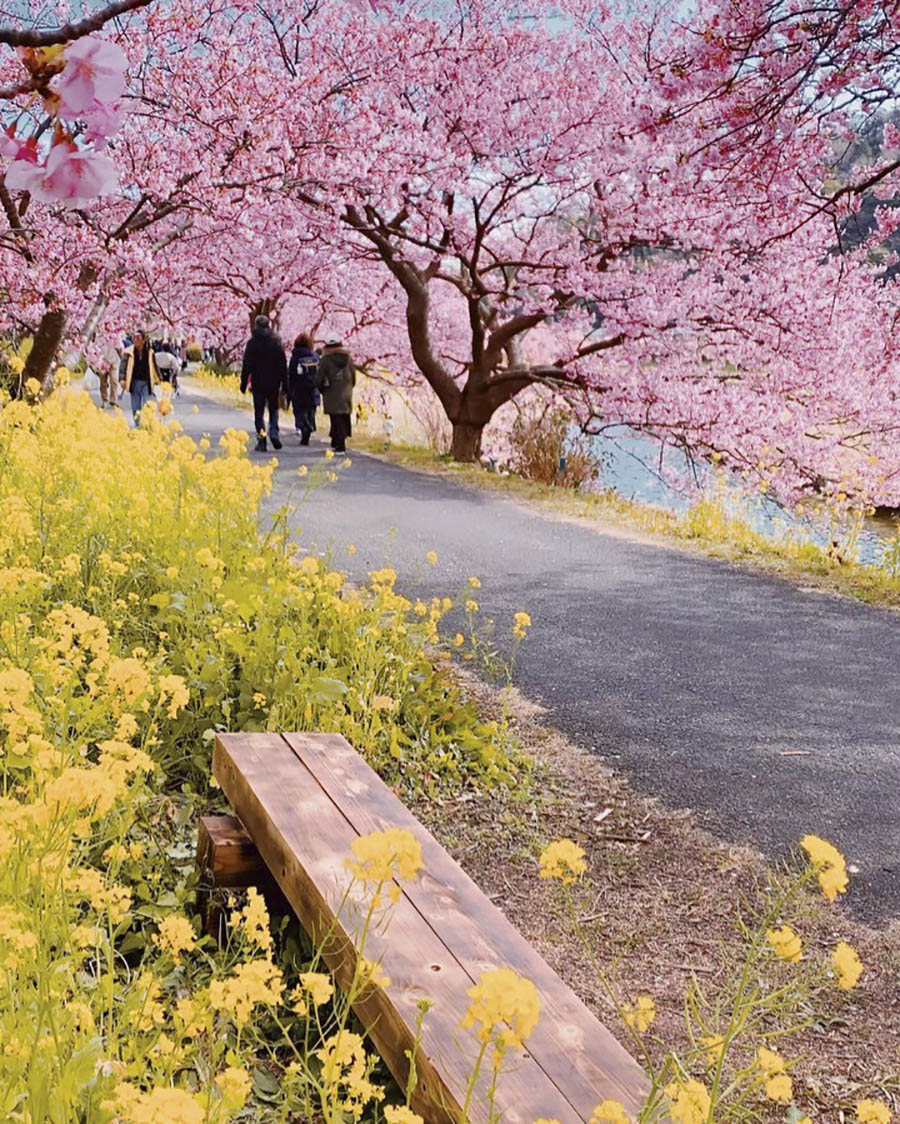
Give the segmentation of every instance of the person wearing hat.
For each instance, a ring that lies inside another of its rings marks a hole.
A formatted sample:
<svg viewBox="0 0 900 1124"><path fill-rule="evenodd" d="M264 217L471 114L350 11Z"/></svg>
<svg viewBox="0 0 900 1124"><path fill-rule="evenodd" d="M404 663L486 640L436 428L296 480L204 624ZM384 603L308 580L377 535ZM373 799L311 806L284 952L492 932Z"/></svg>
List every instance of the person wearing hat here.
<svg viewBox="0 0 900 1124"><path fill-rule="evenodd" d="M356 380L355 368L349 351L342 346L340 338L333 334L327 338L317 369L316 382L322 396L323 409L330 419L330 430L331 446L334 451L341 453L345 451L346 441L351 435L352 396Z"/></svg>
<svg viewBox="0 0 900 1124"><path fill-rule="evenodd" d="M252 391L257 439L256 452L265 452L267 448L266 438L265 415L268 410L268 435L275 451L282 448L279 432L279 395L287 392L287 361L284 347L272 330L269 319L264 316L257 316L254 321L252 336L246 346L243 358L240 389L243 395L250 385Z"/></svg>

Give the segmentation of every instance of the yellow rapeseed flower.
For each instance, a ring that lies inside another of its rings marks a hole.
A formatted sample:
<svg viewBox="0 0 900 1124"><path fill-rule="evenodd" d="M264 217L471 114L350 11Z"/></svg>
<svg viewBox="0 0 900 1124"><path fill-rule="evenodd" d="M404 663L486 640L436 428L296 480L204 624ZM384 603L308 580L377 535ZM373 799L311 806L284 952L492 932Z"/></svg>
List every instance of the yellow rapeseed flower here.
<svg viewBox="0 0 900 1124"><path fill-rule="evenodd" d="M833 845L817 836L805 835L801 841L801 845L807 852L812 867L816 874L823 894L829 900L835 900L837 895L846 891L848 884L848 879L844 856Z"/></svg>
<svg viewBox="0 0 900 1124"><path fill-rule="evenodd" d="M207 1119L206 1109L195 1096L184 1090L172 1087L158 1087L146 1092L127 1084L119 1084L115 1090L115 1104L118 1118L125 1124L159 1124L163 1121L177 1121L181 1124L203 1124Z"/></svg>
<svg viewBox="0 0 900 1124"><path fill-rule="evenodd" d="M469 576L468 583L471 588L476 589L481 588L481 583L480 579L476 576Z"/></svg>
<svg viewBox="0 0 900 1124"><path fill-rule="evenodd" d="M540 879L558 879L565 885L570 885L587 871L584 849L570 839L562 839L547 844L540 857Z"/></svg>
<svg viewBox="0 0 900 1124"><path fill-rule="evenodd" d="M345 860L345 864L356 880L366 886L376 888L391 880L414 879L423 865L421 845L412 833L406 829L392 828L384 831L377 831L355 839L351 846L355 858ZM394 900L399 894L399 888L395 887L389 893Z"/></svg>
<svg viewBox="0 0 900 1124"><path fill-rule="evenodd" d="M391 980L382 970L380 964L375 962L364 956L360 956L358 960L358 979L360 986L366 988L372 986L385 990L390 986Z"/></svg>
<svg viewBox="0 0 900 1124"><path fill-rule="evenodd" d="M590 1124L630 1124L630 1118L621 1102L614 1100L605 1100L594 1108L590 1120Z"/></svg>
<svg viewBox="0 0 900 1124"><path fill-rule="evenodd" d="M494 1042L496 1065L510 1046L521 1050L540 1018L540 1001L533 982L506 967L483 972L479 982L466 991L471 1003L461 1023L462 1028L477 1027L477 1036L482 1043Z"/></svg>
<svg viewBox="0 0 900 1124"><path fill-rule="evenodd" d="M757 1048L756 1063L761 1071L766 1074L773 1074L785 1072L785 1062L782 1056L777 1052L771 1050L764 1046Z"/></svg>
<svg viewBox="0 0 900 1124"><path fill-rule="evenodd" d="M471 613L475 613L479 611L480 606L476 600L469 598L465 603L465 607L467 612Z"/></svg>
<svg viewBox="0 0 900 1124"><path fill-rule="evenodd" d="M886 1104L881 1100L868 1098L859 1102L856 1109L856 1119L859 1124L889 1124L892 1119L892 1113Z"/></svg>
<svg viewBox="0 0 900 1124"><path fill-rule="evenodd" d="M330 1000L334 992L334 986L330 976L324 973L314 972L300 973L299 984L292 994L296 1011L298 1003L302 1002L304 1010L297 1012L305 1015L307 1006L307 997L317 1008Z"/></svg>
<svg viewBox="0 0 900 1124"><path fill-rule="evenodd" d="M387 1124L424 1124L423 1118L405 1106L389 1106L384 1109L384 1114Z"/></svg>
<svg viewBox="0 0 900 1124"><path fill-rule="evenodd" d="M514 636L518 639L524 639L528 628L531 627L532 619L528 613L523 611L515 612L513 630Z"/></svg>
<svg viewBox="0 0 900 1124"><path fill-rule="evenodd" d="M214 1009L227 1012L238 1026L246 1025L256 1005L273 1005L279 1002L283 989L281 971L268 959L260 959L238 965L232 976L224 980L213 980L209 986L210 1004Z"/></svg>
<svg viewBox="0 0 900 1124"><path fill-rule="evenodd" d="M427 553L426 558L427 562L432 565L436 564L438 560L438 555L433 549Z"/></svg>
<svg viewBox="0 0 900 1124"><path fill-rule="evenodd" d="M850 990L856 985L863 971L863 966L858 954L854 948L842 940L836 945L831 958L832 965L838 977L838 986L843 990Z"/></svg>
<svg viewBox="0 0 900 1124"><path fill-rule="evenodd" d="M249 887L248 892L248 900L243 908L232 913L231 918L232 924L240 926L249 941L259 947L267 954L271 953L273 943L269 925L269 914L263 897L255 887Z"/></svg>
<svg viewBox="0 0 900 1124"><path fill-rule="evenodd" d="M803 947L801 938L797 934L790 926L785 925L776 929L768 930L766 934L767 940L777 956L791 962L797 962L801 960Z"/></svg>
<svg viewBox="0 0 900 1124"><path fill-rule="evenodd" d="M626 1023L631 1029L639 1033L645 1032L655 1019L656 1013L655 1002L651 996L640 996L634 1005L625 1005L623 1009L623 1016Z"/></svg>
<svg viewBox="0 0 900 1124"><path fill-rule="evenodd" d="M775 1102L789 1104L793 1097L793 1088L792 1081L789 1075L785 1073L776 1073L767 1078L765 1084L765 1094L767 1098Z"/></svg>
<svg viewBox="0 0 900 1124"><path fill-rule="evenodd" d="M669 1113L675 1124L706 1124L709 1117L711 1106L710 1096L704 1084L694 1078L683 1081L673 1082L666 1086L665 1093L671 1102Z"/></svg>
<svg viewBox="0 0 900 1124"><path fill-rule="evenodd" d="M706 1035L700 1039L708 1064L713 1065L718 1064L726 1045L724 1036L720 1035Z"/></svg>
<svg viewBox="0 0 900 1124"><path fill-rule="evenodd" d="M231 1112L235 1112L243 1107L251 1091L251 1079L246 1070L233 1066L229 1066L221 1073L216 1076L215 1083L219 1089L222 1096L224 1107Z"/></svg>
<svg viewBox="0 0 900 1124"><path fill-rule="evenodd" d="M158 947L172 956L176 963L180 961L181 954L194 948L196 941L193 927L187 917L181 916L171 916L166 918L161 922L157 933L153 935L153 941Z"/></svg>

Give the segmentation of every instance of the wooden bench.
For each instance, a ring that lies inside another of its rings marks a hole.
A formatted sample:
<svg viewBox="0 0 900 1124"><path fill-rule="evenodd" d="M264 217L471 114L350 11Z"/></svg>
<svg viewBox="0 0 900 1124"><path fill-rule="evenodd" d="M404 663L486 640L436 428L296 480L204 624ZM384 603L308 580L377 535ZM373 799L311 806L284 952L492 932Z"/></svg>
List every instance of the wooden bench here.
<svg viewBox="0 0 900 1124"><path fill-rule="evenodd" d="M541 1016L524 1053L510 1052L501 1066L496 1107L504 1124L530 1124L541 1116L568 1124L589 1121L593 1108L604 1099L619 1100L634 1117L646 1094L646 1080L641 1068L344 739L334 734L262 734L220 735L213 756L213 772L263 860L308 933L317 941L331 933L323 956L345 991L355 971L353 919L334 917L349 882L344 862L356 837L395 826L410 830L422 845L424 868L416 880L405 882L388 924L371 933L364 951L392 981L387 989L368 989L356 1006L356 1012L400 1086L405 1089L421 999L434 1001L424 1021L416 1061L418 1081L412 1104L428 1124L459 1124L465 1092L479 1046L473 1031L459 1027L469 1003L466 992L487 968L509 967L532 980L541 998ZM232 867L252 868L253 860L244 841L230 839ZM468 1116L473 1122L489 1120L484 1095ZM215 867L215 842L207 846L207 864Z"/></svg>

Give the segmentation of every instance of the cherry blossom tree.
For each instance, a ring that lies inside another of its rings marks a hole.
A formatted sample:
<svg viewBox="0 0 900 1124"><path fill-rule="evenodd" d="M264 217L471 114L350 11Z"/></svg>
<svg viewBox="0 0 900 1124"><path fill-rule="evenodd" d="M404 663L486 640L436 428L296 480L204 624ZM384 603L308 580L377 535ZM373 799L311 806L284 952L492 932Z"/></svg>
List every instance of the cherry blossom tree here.
<svg viewBox="0 0 900 1124"><path fill-rule="evenodd" d="M534 383L552 386L576 402L586 425L632 424L730 464L784 495L807 488L847 488L884 502L896 489L893 449L892 297L875 283L864 254L834 256L835 216L849 210L850 192L821 206L833 143L843 121L829 135L806 106L806 90L777 101L774 77L758 66L743 79L734 48L709 57L711 39L696 22L683 29L636 17L590 18L563 30L487 4L466 11L452 27L425 10L408 10L398 48L404 65L380 65L378 87L360 83L332 135L332 167L294 190L314 214L329 213L331 240L342 226L361 269L379 263L405 298L409 366L432 386L453 425L453 455L476 458L485 426L501 405ZM756 96L756 128L744 127ZM857 346L861 324L866 324L866 345Z"/></svg>

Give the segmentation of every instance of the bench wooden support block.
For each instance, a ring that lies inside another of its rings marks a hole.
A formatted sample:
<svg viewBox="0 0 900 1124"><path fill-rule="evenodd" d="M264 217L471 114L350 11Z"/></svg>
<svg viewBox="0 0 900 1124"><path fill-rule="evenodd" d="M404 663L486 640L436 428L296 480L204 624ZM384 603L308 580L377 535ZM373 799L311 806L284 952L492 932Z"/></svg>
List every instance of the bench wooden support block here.
<svg viewBox="0 0 900 1124"><path fill-rule="evenodd" d="M585 1124L599 1101L615 1098L634 1117L646 1097L647 1081L639 1066L343 738L335 735L220 735L213 755L213 772L300 920L315 941L329 935L324 957L345 991L354 974L357 914L341 906L349 882L344 862L356 837L394 826L409 829L422 844L424 869L417 879L404 885L386 928L375 927L364 949L392 981L388 990L370 989L355 1007L375 1045L402 1088L406 1086L420 1000L434 1003L425 1018L416 1059L418 1082L412 1105L429 1124L459 1124L465 1092L479 1047L473 1032L459 1028L469 1002L466 992L487 968L510 967L533 981L541 998L541 1016L524 1055L511 1051L501 1068L495 1107L505 1124L530 1124L539 1117L556 1118L563 1124ZM488 1121L484 1076L470 1121Z"/></svg>
<svg viewBox="0 0 900 1124"><path fill-rule="evenodd" d="M220 927L222 912L230 891L254 886L269 894L277 888L252 839L237 818L231 815L207 815L200 818L198 830L197 865L200 872L199 901L205 932L209 935L221 939Z"/></svg>
<svg viewBox="0 0 900 1124"><path fill-rule="evenodd" d="M237 817L230 815L205 815L199 820L197 863L200 870L208 873L212 885L217 888L243 888L257 884L268 871L253 841Z"/></svg>

